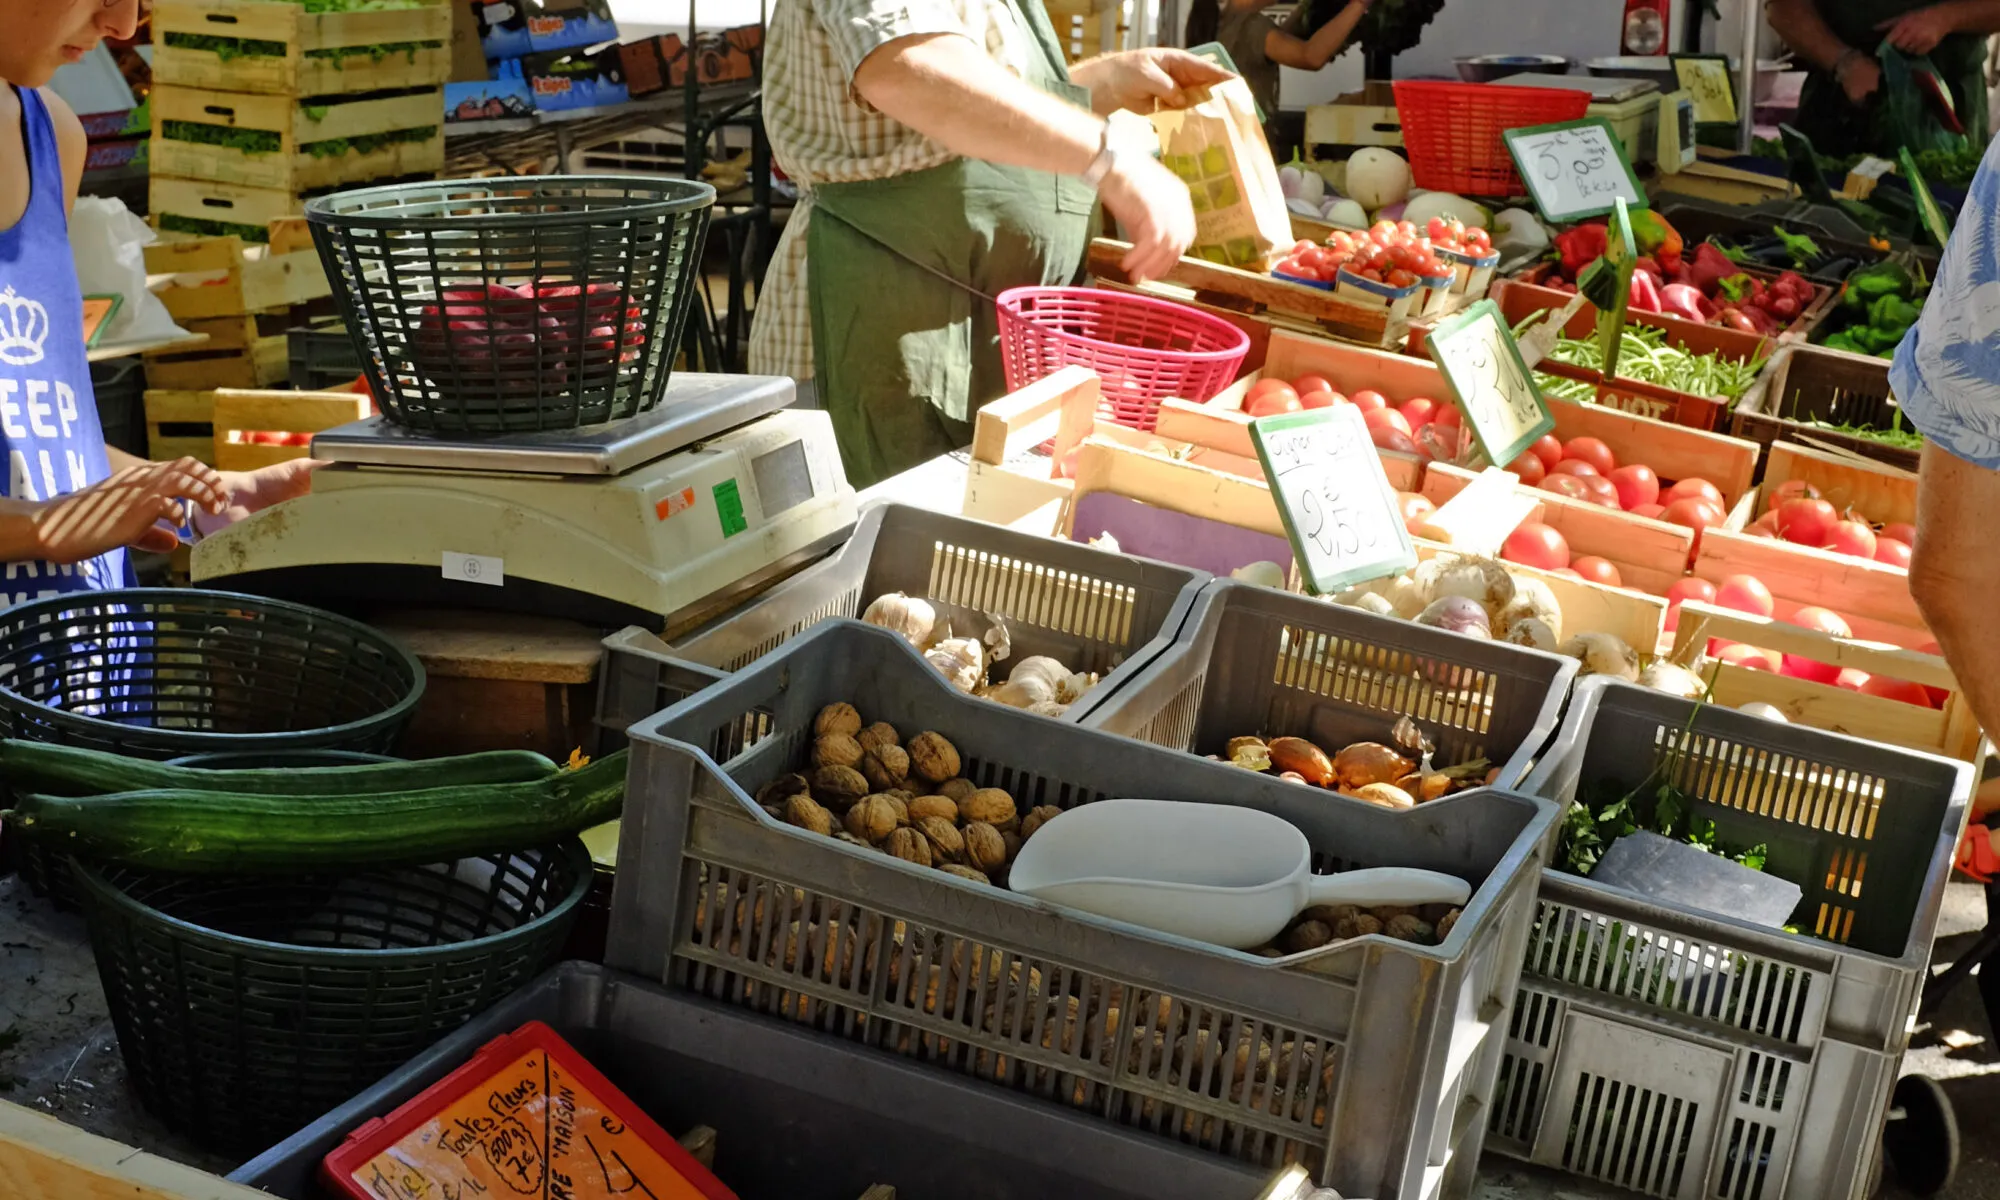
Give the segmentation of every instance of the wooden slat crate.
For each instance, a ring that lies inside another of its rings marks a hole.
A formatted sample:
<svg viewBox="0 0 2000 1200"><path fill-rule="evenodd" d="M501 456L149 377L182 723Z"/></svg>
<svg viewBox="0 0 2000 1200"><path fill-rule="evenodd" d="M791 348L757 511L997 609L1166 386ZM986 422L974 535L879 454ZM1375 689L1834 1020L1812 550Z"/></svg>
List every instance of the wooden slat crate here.
<svg viewBox="0 0 2000 1200"><path fill-rule="evenodd" d="M148 457L157 462L190 457L213 465L213 391L148 389L143 399L148 435Z"/></svg>
<svg viewBox="0 0 2000 1200"><path fill-rule="evenodd" d="M1880 430L1900 428L1915 432L1903 419L1888 382L1889 361L1811 345L1785 347L1768 368L1765 387L1736 407L1732 418L1734 434L1766 445L1812 438L1903 469L1916 470L1922 451L1819 425L1815 421Z"/></svg>
<svg viewBox="0 0 2000 1200"><path fill-rule="evenodd" d="M1124 0L1044 0L1047 12L1068 63L1074 64L1106 53L1128 49L1132 31L1126 15Z"/></svg>
<svg viewBox="0 0 2000 1200"><path fill-rule="evenodd" d="M372 406L367 396L353 393L272 391L221 389L212 394L213 464L220 470L252 470L309 455L309 441L299 437L361 420L370 414ZM272 435L292 435L288 441L277 442Z"/></svg>
<svg viewBox="0 0 2000 1200"><path fill-rule="evenodd" d="M145 247L146 268L149 274L176 276L156 292L178 323L277 311L331 295L331 288L317 252L311 248L291 249L278 240L269 245L247 245L237 236L166 239ZM162 184L181 181L153 180L156 197ZM201 196L200 184L190 195Z"/></svg>
<svg viewBox="0 0 2000 1200"><path fill-rule="evenodd" d="M190 320L183 325L192 333L207 335L208 340L192 350L146 354L144 364L149 388L177 390L268 387L283 381L289 368L289 344L284 334L261 335L255 315L246 315Z"/></svg>
<svg viewBox="0 0 2000 1200"><path fill-rule="evenodd" d="M426 0L420 6L380 11L308 13L301 4L250 0L159 0L151 16L155 48L151 73L156 84L278 95L315 96L442 84L451 77L452 8L441 0ZM226 50L202 39L236 39ZM369 48L384 46L399 48L379 57Z"/></svg>
<svg viewBox="0 0 2000 1200"><path fill-rule="evenodd" d="M159 175L299 194L378 179L442 172L444 161L442 90L429 88L355 98L321 97L308 106L289 96L254 95L200 88L156 86L151 95L153 126L151 169ZM189 125L263 135L273 148L259 152L168 136ZM377 145L322 154L315 150L372 138ZM413 137L418 140L381 141L388 137Z"/></svg>

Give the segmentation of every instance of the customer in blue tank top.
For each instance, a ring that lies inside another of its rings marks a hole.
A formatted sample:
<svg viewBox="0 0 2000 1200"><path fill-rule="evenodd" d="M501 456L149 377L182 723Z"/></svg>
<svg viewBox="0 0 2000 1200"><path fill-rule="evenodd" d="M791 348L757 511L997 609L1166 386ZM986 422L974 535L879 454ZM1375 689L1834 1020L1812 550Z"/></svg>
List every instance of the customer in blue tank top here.
<svg viewBox="0 0 2000 1200"><path fill-rule="evenodd" d="M253 473L219 472L193 459L154 464L106 446L99 424L82 335L82 300L68 240L68 224L88 149L79 119L52 93L39 91L64 63L79 61L105 38L130 38L140 18L142 0L0 0L0 454L0 608L51 594L130 585L129 547L163 553L178 544L176 529L195 514L227 520L305 492L313 462L292 462Z"/></svg>

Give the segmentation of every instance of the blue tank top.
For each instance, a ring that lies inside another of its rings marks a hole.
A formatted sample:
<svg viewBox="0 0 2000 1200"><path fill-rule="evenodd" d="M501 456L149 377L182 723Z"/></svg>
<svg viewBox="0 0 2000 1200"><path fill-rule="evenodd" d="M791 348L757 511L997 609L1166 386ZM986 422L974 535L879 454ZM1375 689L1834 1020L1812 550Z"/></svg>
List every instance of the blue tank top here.
<svg viewBox="0 0 2000 1200"><path fill-rule="evenodd" d="M24 215L12 228L0 232L0 449L4 449L7 467L0 477L0 493L16 499L45 500L103 481L110 473L83 340L82 298L71 252L61 162L52 122L38 91L16 88L22 112L21 131L29 165L30 197ZM58 593L132 586L127 552L121 548L84 562L63 565L31 561L0 564L0 608Z"/></svg>

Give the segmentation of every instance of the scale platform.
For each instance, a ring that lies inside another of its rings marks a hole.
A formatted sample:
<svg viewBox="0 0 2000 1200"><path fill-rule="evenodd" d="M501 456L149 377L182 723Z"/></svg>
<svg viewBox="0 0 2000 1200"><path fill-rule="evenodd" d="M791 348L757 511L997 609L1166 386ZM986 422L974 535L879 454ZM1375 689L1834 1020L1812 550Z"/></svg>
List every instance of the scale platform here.
<svg viewBox="0 0 2000 1200"><path fill-rule="evenodd" d="M792 409L794 384L782 378L677 374L658 408L638 417L580 429L477 437L415 433L375 417L315 435L312 454L330 464L314 474L312 494L254 515L196 544L191 577L203 585L335 605L345 602L436 603L534 612L598 623L639 623L658 630L743 584L789 569L835 546L855 521L856 501L844 475L827 413Z"/></svg>

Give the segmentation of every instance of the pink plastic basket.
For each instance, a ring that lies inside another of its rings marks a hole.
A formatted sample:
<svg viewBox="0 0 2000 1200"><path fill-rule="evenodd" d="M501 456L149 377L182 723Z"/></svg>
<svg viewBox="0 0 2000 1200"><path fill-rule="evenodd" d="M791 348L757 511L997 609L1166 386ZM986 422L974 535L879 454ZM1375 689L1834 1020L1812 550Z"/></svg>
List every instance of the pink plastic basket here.
<svg viewBox="0 0 2000 1200"><path fill-rule="evenodd" d="M1161 400L1172 397L1199 403L1208 400L1234 382L1250 344L1247 334L1224 320L1167 300L1093 288L1027 287L1008 290L997 298L998 321L1008 389L1016 391L1069 365L1089 366L1103 381L1100 416L1121 425L1151 432Z"/></svg>

